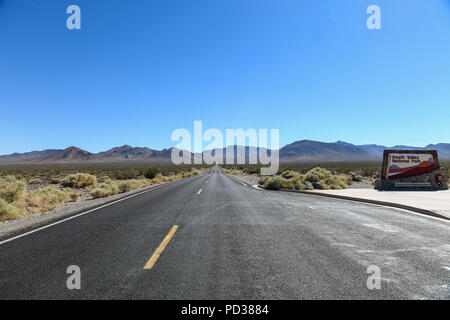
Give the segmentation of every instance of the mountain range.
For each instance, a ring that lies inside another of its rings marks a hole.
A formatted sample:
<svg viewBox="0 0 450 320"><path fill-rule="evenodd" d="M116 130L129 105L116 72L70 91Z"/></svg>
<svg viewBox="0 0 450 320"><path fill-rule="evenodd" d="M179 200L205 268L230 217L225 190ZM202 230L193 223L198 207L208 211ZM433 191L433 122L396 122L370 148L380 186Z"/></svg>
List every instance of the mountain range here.
<svg viewBox="0 0 450 320"><path fill-rule="evenodd" d="M382 154L384 149L405 150L437 150L438 154L441 159L450 159L450 143L431 144L424 147L402 146L404 145L388 147L374 144L360 145L356 145L341 141L330 143L308 140L300 140L284 146L279 150L280 162L317 162L340 161L374 161L382 159ZM97 153L91 153L85 150L72 146L65 149L51 149L21 153L16 153L0 156L0 163L69 163L92 162L119 162L128 161L151 162L169 162L171 159L172 148L160 150L156 150L145 147L134 147L127 145L116 147L109 150ZM246 147L231 146L222 149L224 160L227 153L233 148L235 152L234 160L237 161L237 148L243 148L246 160L250 156L257 156L259 149L256 147ZM212 155L220 151L220 149L211 150Z"/></svg>

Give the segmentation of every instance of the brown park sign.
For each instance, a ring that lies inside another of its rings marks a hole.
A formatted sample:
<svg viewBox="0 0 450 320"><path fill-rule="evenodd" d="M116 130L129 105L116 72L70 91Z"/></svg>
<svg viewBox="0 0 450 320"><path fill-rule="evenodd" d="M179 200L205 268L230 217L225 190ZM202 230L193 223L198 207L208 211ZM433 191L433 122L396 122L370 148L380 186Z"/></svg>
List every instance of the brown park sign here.
<svg viewBox="0 0 450 320"><path fill-rule="evenodd" d="M425 189L430 190L447 189L447 175L446 170L440 167L437 150L385 150L383 154L383 161L381 179L376 181L375 188L381 190L414 189Z"/></svg>

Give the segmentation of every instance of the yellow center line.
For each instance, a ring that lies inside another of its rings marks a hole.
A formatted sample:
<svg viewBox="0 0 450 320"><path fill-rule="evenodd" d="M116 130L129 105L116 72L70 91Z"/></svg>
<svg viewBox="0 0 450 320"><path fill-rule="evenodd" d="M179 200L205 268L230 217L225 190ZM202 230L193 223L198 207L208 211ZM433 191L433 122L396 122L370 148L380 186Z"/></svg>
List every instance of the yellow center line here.
<svg viewBox="0 0 450 320"><path fill-rule="evenodd" d="M198 196L202 191L202 189L200 189L197 193Z"/></svg>
<svg viewBox="0 0 450 320"><path fill-rule="evenodd" d="M155 251L150 259L143 268L148 270L152 268L160 256L171 239L174 235L178 228L178 224L172 227L172 228L160 245Z"/></svg>

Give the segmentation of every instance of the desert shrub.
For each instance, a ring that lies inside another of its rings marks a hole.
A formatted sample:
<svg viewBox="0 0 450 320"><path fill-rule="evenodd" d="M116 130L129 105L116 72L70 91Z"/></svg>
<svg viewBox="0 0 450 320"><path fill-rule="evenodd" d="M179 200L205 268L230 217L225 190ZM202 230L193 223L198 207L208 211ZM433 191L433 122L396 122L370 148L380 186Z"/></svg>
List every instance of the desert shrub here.
<svg viewBox="0 0 450 320"><path fill-rule="evenodd" d="M128 192L132 190L133 188L133 183L129 180L125 180L127 181L120 182L118 185L119 192L122 193Z"/></svg>
<svg viewBox="0 0 450 320"><path fill-rule="evenodd" d="M363 178L362 176L352 171L347 174L350 176L352 182L361 182Z"/></svg>
<svg viewBox="0 0 450 320"><path fill-rule="evenodd" d="M128 192L135 189L142 187L146 185L146 181L144 180L130 179L132 180L126 180L119 183L118 186L119 192L122 193Z"/></svg>
<svg viewBox="0 0 450 320"><path fill-rule="evenodd" d="M113 195L119 193L119 191L117 183L112 180L108 180L106 181L100 185L101 188L105 188L111 194L109 195Z"/></svg>
<svg viewBox="0 0 450 320"><path fill-rule="evenodd" d="M182 178L190 177L196 175L200 174L197 172L199 171L193 171L191 172L185 172L182 174Z"/></svg>
<svg viewBox="0 0 450 320"><path fill-rule="evenodd" d="M293 179L286 179L282 178L281 184L282 182L282 188L285 189L294 189L294 186L296 181Z"/></svg>
<svg viewBox="0 0 450 320"><path fill-rule="evenodd" d="M31 192L26 196L26 202L28 206L33 207L39 212L43 212L52 210L56 208L59 204L67 199L67 193L58 189L54 187L49 187L42 189Z"/></svg>
<svg viewBox="0 0 450 320"><path fill-rule="evenodd" d="M314 182L318 182L322 180L325 180L332 177L332 173L328 170L318 167L317 167L308 171L305 175L305 180L307 181Z"/></svg>
<svg viewBox="0 0 450 320"><path fill-rule="evenodd" d="M58 184L62 182L62 179L58 177L51 177L49 181L51 185L52 184Z"/></svg>
<svg viewBox="0 0 450 320"><path fill-rule="evenodd" d="M264 185L266 182L270 177L271 176L264 176L260 178L258 182L259 185Z"/></svg>
<svg viewBox="0 0 450 320"><path fill-rule="evenodd" d="M285 189L290 189L303 190L311 188L303 184L305 176L297 172L293 171L284 171L280 176L268 177L263 177L257 182L262 186L267 189L277 190L282 188Z"/></svg>
<svg viewBox="0 0 450 320"><path fill-rule="evenodd" d="M267 177L263 177L259 180L259 184L264 186L267 189L275 190L284 189L306 190L319 189L342 189L348 187L350 176L344 175L334 175L328 170L318 167L306 171L306 174L302 174L296 171L288 170L284 170L281 174L281 176Z"/></svg>
<svg viewBox="0 0 450 320"><path fill-rule="evenodd" d="M264 188L268 189L269 190L278 190L282 188L284 188L285 180L287 180L279 176L275 176L267 179L264 184Z"/></svg>
<svg viewBox="0 0 450 320"><path fill-rule="evenodd" d="M100 183L102 183L108 180L111 180L111 177L104 175L102 176L98 178L97 177L97 182Z"/></svg>
<svg viewBox="0 0 450 320"><path fill-rule="evenodd" d="M99 198L106 197L110 195L107 189L101 188L94 188L90 193L93 198Z"/></svg>
<svg viewBox="0 0 450 320"><path fill-rule="evenodd" d="M158 175L149 181L151 182L149 183L154 184L158 184L164 182L165 182L165 180L163 176L162 175ZM180 176L183 177L183 178L188 176L184 175L187 173L184 173Z"/></svg>
<svg viewBox="0 0 450 320"><path fill-rule="evenodd" d="M42 182L42 180L38 178L33 178L32 180L31 178L28 182L28 184L33 185L37 184L41 184Z"/></svg>
<svg viewBox="0 0 450 320"><path fill-rule="evenodd" d="M345 176L334 175L330 177L324 180L324 181L326 188L335 189L344 189L348 187L347 182L347 177Z"/></svg>
<svg viewBox="0 0 450 320"><path fill-rule="evenodd" d="M113 174L114 179L123 180L133 179L137 178L140 174L140 171L136 169L132 168L128 168L117 171Z"/></svg>
<svg viewBox="0 0 450 320"><path fill-rule="evenodd" d="M99 198L114 195L118 193L119 193L119 189L117 183L112 180L107 180L99 185L98 188L93 189L90 193L93 198Z"/></svg>
<svg viewBox="0 0 450 320"><path fill-rule="evenodd" d="M244 172L248 174L260 174L260 167L256 166L251 166L249 167L244 169Z"/></svg>
<svg viewBox="0 0 450 320"><path fill-rule="evenodd" d="M238 175L242 174L242 171L233 169L227 169L226 172L226 174L234 175Z"/></svg>
<svg viewBox="0 0 450 320"><path fill-rule="evenodd" d="M312 185L308 184L303 183L305 182L300 181L296 181L294 184L294 189L297 190L312 190L314 189Z"/></svg>
<svg viewBox="0 0 450 320"><path fill-rule="evenodd" d="M0 197L4 200L9 203L20 200L25 195L26 184L25 180L19 180L10 175L0 180Z"/></svg>
<svg viewBox="0 0 450 320"><path fill-rule="evenodd" d="M159 174L161 173L161 169L158 167L156 165L145 170L144 174L145 178L149 179L153 179L154 178Z"/></svg>
<svg viewBox="0 0 450 320"><path fill-rule="evenodd" d="M286 179L288 179L295 178L300 179L300 173L299 173L295 171L286 170L281 173L281 176Z"/></svg>
<svg viewBox="0 0 450 320"><path fill-rule="evenodd" d="M0 199L0 221L6 220L10 220L18 218L20 215L20 210L13 205L9 203L2 199Z"/></svg>
<svg viewBox="0 0 450 320"><path fill-rule="evenodd" d="M62 184L66 187L77 188L96 187L97 185L97 180L96 176L90 174L84 173L75 173L77 174L73 174L69 175L63 179Z"/></svg>
<svg viewBox="0 0 450 320"><path fill-rule="evenodd" d="M73 202L76 202L78 198L78 193L74 192L72 192L71 194L70 192L70 197Z"/></svg>

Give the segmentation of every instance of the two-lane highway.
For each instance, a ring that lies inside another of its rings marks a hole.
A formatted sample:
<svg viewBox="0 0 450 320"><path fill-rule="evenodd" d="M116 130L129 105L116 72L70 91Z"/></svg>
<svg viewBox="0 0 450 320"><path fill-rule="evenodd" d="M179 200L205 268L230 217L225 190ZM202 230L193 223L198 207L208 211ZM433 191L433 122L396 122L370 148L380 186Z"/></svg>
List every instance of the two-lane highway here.
<svg viewBox="0 0 450 320"><path fill-rule="evenodd" d="M450 298L450 223L400 210L365 204L306 195L261 190L243 185L215 168L201 175L178 181L0 245L0 299L110 299L114 298L135 299L309 299L328 298L332 299L415 298ZM81 271L81 290L68 290L66 268L71 265L79 266ZM381 288L370 290L367 286L367 268L370 264L379 267L381 274Z"/></svg>

